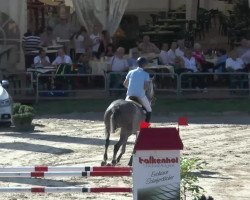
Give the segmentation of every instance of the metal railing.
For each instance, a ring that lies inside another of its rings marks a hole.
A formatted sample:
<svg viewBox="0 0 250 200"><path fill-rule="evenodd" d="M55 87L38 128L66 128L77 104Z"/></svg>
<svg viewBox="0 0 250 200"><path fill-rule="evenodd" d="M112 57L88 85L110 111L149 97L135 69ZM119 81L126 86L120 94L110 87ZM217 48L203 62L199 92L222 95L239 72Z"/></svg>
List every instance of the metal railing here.
<svg viewBox="0 0 250 200"><path fill-rule="evenodd" d="M126 89L123 85L123 80L124 82L127 73L123 72L121 73L113 72L102 75L84 74L66 74L62 75L48 74L37 74L29 72L17 73L6 73L2 72L3 78L9 80L10 84L8 91L14 99L32 99L37 102L41 99L53 98L59 97L63 99L86 98L92 92L101 96L102 97L106 97L112 92L118 92L120 91L125 93ZM150 73L150 77L154 77L156 95L162 93L165 95L171 95L174 97L189 97L194 98L198 95L205 98L210 94L215 93L224 98L228 98L240 96L241 97L250 97L250 73L234 73L184 73L180 74L170 73ZM119 79L119 82L115 81Z"/></svg>
<svg viewBox="0 0 250 200"><path fill-rule="evenodd" d="M36 89L36 101L37 103L40 99L54 97L58 97L66 99L71 98L78 98L77 94L75 93L79 93L83 91L89 91L87 92L94 91L101 91L106 93L107 89L106 77L104 75L84 74L37 74L35 83Z"/></svg>
<svg viewBox="0 0 250 200"><path fill-rule="evenodd" d="M181 96L185 92L193 92L198 91L209 92L207 91L214 92L229 92L228 95L235 94L241 92L241 94L250 96L250 75L249 73L237 72L229 72L225 73L181 73L178 77L178 82L179 87L178 94Z"/></svg>

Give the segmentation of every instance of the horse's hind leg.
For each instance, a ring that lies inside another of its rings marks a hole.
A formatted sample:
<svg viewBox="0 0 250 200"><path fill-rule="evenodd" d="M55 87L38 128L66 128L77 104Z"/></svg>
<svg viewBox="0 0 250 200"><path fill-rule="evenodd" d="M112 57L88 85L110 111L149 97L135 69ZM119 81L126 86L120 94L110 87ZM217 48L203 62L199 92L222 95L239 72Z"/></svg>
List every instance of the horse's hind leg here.
<svg viewBox="0 0 250 200"><path fill-rule="evenodd" d="M108 156L107 153L110 141L110 129L107 128L105 129L106 133L106 137L105 146L105 150L102 163L101 162L101 166L105 166L107 163Z"/></svg>
<svg viewBox="0 0 250 200"><path fill-rule="evenodd" d="M125 131L122 129L121 128L120 138L118 142L114 145L114 149L112 163L114 166L117 162L116 157L117 153L119 150L121 145L122 145L127 142L128 136L127 136Z"/></svg>
<svg viewBox="0 0 250 200"><path fill-rule="evenodd" d="M122 146L122 148L121 152L117 158L117 163L119 163L122 156L126 151L126 148L128 137L127 138Z"/></svg>
<svg viewBox="0 0 250 200"><path fill-rule="evenodd" d="M137 141L138 135L136 134L135 133L136 137L136 138L134 146L132 153L132 154L128 163L128 166L132 166L133 160L133 156L135 153L135 145Z"/></svg>

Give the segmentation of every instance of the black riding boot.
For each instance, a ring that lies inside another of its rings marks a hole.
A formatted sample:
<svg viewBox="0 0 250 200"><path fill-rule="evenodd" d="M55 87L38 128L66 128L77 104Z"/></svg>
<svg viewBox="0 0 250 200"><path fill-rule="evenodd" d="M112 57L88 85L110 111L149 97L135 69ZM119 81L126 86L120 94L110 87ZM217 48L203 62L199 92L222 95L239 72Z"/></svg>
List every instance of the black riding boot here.
<svg viewBox="0 0 250 200"><path fill-rule="evenodd" d="M151 118L151 112L147 112L146 115L146 117L145 122L149 123Z"/></svg>

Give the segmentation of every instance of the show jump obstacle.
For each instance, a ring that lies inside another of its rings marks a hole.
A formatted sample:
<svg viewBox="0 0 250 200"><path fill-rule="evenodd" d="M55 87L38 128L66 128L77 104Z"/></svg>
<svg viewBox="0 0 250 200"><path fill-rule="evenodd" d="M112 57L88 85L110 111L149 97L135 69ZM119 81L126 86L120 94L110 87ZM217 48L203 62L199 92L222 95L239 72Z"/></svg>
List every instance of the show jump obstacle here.
<svg viewBox="0 0 250 200"><path fill-rule="evenodd" d="M179 129L173 128L142 128L138 136L135 146L135 152L133 156L133 169L130 167L122 167L108 166L100 167L78 166L57 166L59 167L51 166L17 167L0 167L0 177L31 177L35 178L48 177L56 177L60 176L69 177L75 176L73 177L110 176L112 177L117 176L133 176L133 188L129 187L96 187L92 188L86 187L0 187L0 193L52 193L68 192L71 193L75 192L82 193L129 193L133 192L133 200L174 199L179 199L180 193L180 150L183 149L183 145L179 135Z"/></svg>

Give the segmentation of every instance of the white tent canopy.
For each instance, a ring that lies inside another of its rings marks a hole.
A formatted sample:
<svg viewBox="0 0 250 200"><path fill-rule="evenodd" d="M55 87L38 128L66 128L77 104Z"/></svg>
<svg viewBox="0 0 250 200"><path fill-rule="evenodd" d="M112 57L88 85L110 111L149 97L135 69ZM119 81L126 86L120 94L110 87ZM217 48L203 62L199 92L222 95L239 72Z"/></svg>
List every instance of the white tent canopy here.
<svg viewBox="0 0 250 200"><path fill-rule="evenodd" d="M18 53L19 54L14 53L15 58L10 60L12 63L14 59L19 63L18 66L19 67L23 66L24 60L24 58L22 52L21 43L23 34L26 32L27 28L27 2L22 0L7 0L9 1L4 0L0 0L0 12L5 14L8 17L6 22L2 22L2 26L4 26L4 27L0 27L4 33L5 26L8 24L13 20L17 26L19 31L19 35L15 38L11 38L12 44L15 42L19 45L18 49L14 48ZM8 34L4 35L6 34L3 33L3 38L0 38L1 39L3 44L4 44L9 41L8 40ZM18 55L19 58L15 57ZM11 59L12 58L11 56L13 55L10 55Z"/></svg>

